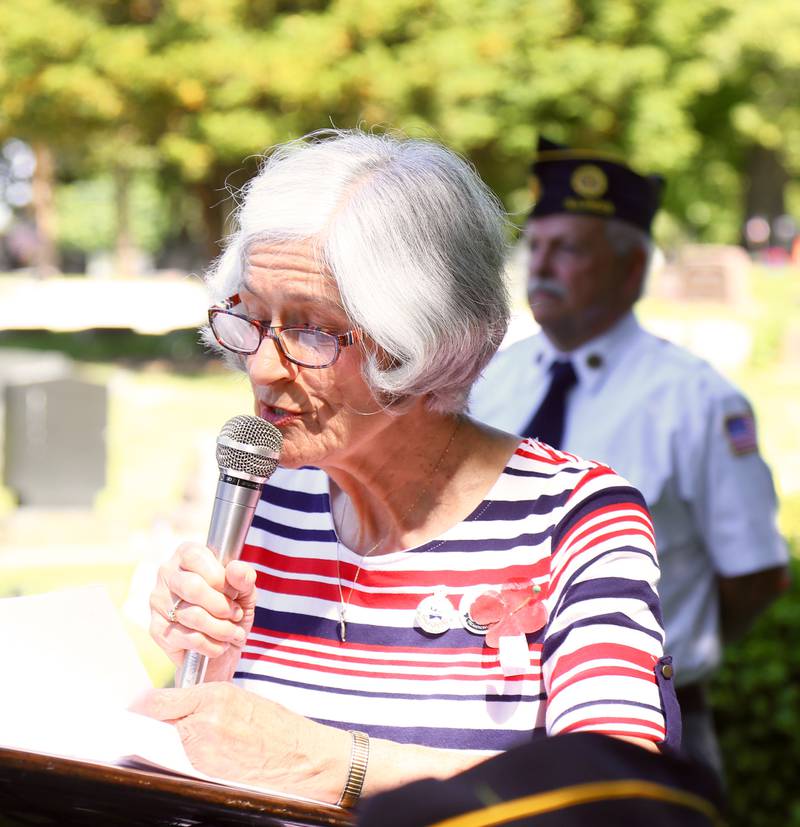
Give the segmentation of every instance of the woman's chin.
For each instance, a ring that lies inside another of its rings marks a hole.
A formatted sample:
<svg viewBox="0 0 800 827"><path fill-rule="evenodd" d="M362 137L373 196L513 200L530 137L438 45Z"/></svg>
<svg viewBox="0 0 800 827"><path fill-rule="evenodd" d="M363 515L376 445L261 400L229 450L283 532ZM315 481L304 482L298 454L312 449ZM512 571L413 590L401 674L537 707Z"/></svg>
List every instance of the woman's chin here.
<svg viewBox="0 0 800 827"><path fill-rule="evenodd" d="M305 445L295 443L290 434L284 433L284 441L280 456L279 465L284 468L291 469L296 469L305 466L313 466L318 467L322 459L319 455L319 451L308 450L314 446L310 446L307 441Z"/></svg>
<svg viewBox="0 0 800 827"><path fill-rule="evenodd" d="M282 468L290 470L295 470L299 468L303 467L307 465L313 465L313 462L307 462L285 458L282 455L280 460L278 464Z"/></svg>

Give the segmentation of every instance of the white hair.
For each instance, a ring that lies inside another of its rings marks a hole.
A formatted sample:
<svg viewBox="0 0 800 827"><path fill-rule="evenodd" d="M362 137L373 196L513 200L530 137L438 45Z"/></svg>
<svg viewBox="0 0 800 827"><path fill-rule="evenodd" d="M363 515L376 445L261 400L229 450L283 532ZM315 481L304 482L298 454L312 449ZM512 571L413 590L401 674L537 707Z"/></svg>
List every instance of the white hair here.
<svg viewBox="0 0 800 827"><path fill-rule="evenodd" d="M614 218L604 220L606 238L617 256L624 259L637 248L641 249L644 255L644 270L639 291L639 296L643 292L650 266L654 249L654 245L650 236L643 230L625 221Z"/></svg>
<svg viewBox="0 0 800 827"><path fill-rule="evenodd" d="M309 239L314 243L320 263L334 276L347 317L378 346L379 352L367 349L363 374L377 396L393 402L409 397L426 396L430 409L449 412L462 411L470 387L499 345L508 325L509 301L503 272L507 251L505 216L500 203L467 162L448 149L431 141L372 134L361 131L324 130L274 148L258 173L243 189L235 231L208 276L212 292L218 299L237 292L244 277L248 250L255 244Z"/></svg>

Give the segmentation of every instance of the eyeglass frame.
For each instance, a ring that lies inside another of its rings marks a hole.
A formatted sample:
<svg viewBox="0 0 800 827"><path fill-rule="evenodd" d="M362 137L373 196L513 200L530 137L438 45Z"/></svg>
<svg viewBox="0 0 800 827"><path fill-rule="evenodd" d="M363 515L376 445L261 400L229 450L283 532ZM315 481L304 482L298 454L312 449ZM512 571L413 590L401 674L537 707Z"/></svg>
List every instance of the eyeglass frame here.
<svg viewBox="0 0 800 827"><path fill-rule="evenodd" d="M292 363L304 368L313 369L322 369L332 366L338 360L342 348L350 346L363 339L361 329L354 328L342 334L335 334L323 328L307 325L270 326L259 320L232 312L232 309L241 303L240 295L236 293L208 309L209 326L218 344L227 350L242 355L252 355L258 351L265 338L269 338L274 342L283 356ZM335 341L336 349L333 358L328 362L322 365L312 365L299 360L288 353L281 339L281 333L288 330L297 330L318 332L329 336ZM259 342L253 350L242 350L231 347L221 341L214 328L213 321L214 317L221 314L233 316L245 320L259 331Z"/></svg>

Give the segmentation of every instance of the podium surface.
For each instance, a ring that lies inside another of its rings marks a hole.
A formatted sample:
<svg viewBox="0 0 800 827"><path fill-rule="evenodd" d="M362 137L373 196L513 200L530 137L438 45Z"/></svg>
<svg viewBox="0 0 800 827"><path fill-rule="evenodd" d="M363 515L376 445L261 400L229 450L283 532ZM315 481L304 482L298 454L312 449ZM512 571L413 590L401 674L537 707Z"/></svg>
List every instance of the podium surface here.
<svg viewBox="0 0 800 827"><path fill-rule="evenodd" d="M243 824L264 827L352 827L353 821L348 813L337 807L258 793L137 767L93 763L50 755L0 748L0 827L14 827L34 824L43 827L140 827L144 825L151 827L238 827Z"/></svg>

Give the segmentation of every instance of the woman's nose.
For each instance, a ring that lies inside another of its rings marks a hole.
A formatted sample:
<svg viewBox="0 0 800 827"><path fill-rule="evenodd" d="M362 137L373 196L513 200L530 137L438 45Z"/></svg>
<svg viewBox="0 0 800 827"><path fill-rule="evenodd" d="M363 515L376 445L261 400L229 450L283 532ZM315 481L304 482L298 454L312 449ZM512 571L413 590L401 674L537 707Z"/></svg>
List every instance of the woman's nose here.
<svg viewBox="0 0 800 827"><path fill-rule="evenodd" d="M265 335L256 352L247 357L246 367L252 382L256 384L269 384L279 380L293 379L297 371L297 367L285 357L277 341Z"/></svg>

